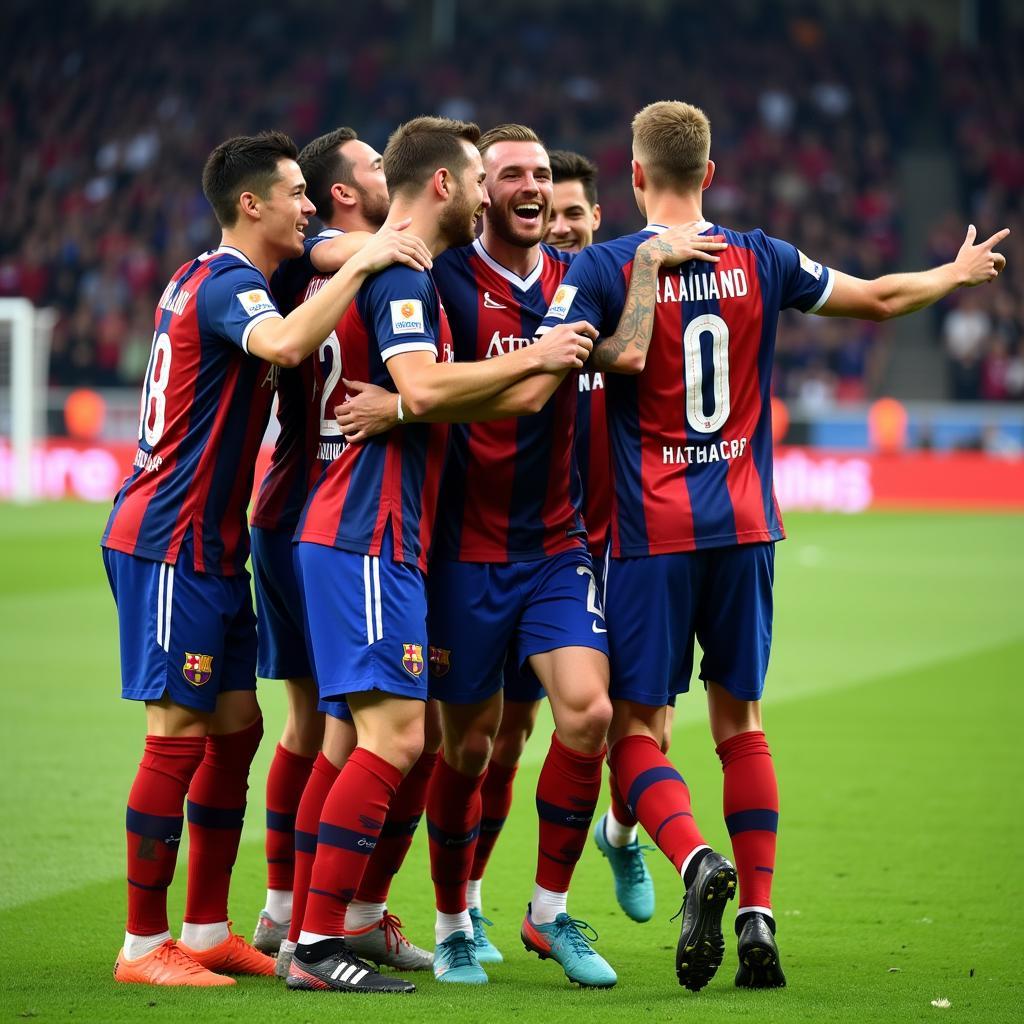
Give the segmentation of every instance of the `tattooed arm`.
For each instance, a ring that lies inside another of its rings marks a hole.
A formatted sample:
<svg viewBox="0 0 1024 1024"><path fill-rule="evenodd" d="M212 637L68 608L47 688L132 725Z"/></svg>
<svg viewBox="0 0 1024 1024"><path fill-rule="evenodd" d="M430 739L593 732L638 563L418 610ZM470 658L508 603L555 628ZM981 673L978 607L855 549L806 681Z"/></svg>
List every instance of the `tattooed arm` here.
<svg viewBox="0 0 1024 1024"><path fill-rule="evenodd" d="M728 248L723 235L706 236L698 234L698 222L672 228L647 240L637 248L625 303L615 334L599 340L588 363L590 370L628 374L638 374L643 371L652 334L656 304L658 274L663 267L675 266L692 259L715 262L720 258L713 253Z"/></svg>

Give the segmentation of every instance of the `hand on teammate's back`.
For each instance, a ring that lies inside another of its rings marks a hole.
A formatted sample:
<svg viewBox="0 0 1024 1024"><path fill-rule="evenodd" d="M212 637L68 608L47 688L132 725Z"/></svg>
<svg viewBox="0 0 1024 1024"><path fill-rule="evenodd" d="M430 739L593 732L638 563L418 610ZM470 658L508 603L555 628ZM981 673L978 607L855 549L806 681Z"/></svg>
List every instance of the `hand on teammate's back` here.
<svg viewBox="0 0 1024 1024"><path fill-rule="evenodd" d="M344 403L335 407L335 416L345 438L350 443L358 443L385 432L398 424L396 397L394 393L371 383L346 380L342 381L350 395Z"/></svg>
<svg viewBox="0 0 1024 1024"><path fill-rule="evenodd" d="M395 263L403 264L415 270L429 270L433 264L430 252L425 243L418 236L406 231L412 219L406 219L398 223L383 225L352 258L357 268L363 270L368 274L376 273Z"/></svg>
<svg viewBox="0 0 1024 1024"><path fill-rule="evenodd" d="M964 242L959 251L954 264L963 275L963 286L972 287L994 280L1006 265L1006 258L1001 254L993 251L994 246L1008 236L1011 231L1007 228L1001 229L980 244L974 244L977 232L975 227L972 223L968 228Z"/></svg>
<svg viewBox="0 0 1024 1024"><path fill-rule="evenodd" d="M585 364L593 348L593 344L597 337L597 330L585 320L572 323L560 324L551 328L536 342L535 350L542 360L541 372L557 373L567 369L580 368Z"/></svg>
<svg viewBox="0 0 1024 1024"><path fill-rule="evenodd" d="M662 266L675 266L693 259L709 262L718 262L719 258L716 253L729 247L724 235L700 235L702 222L695 221L684 224L673 226L642 243L637 250L637 259L650 258Z"/></svg>

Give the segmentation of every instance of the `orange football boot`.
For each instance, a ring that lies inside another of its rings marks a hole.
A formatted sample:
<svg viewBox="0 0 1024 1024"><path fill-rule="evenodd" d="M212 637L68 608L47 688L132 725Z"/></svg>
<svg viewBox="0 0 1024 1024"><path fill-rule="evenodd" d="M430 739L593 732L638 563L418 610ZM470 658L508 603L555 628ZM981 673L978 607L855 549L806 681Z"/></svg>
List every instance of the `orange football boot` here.
<svg viewBox="0 0 1024 1024"><path fill-rule="evenodd" d="M127 959L122 948L116 961L113 973L115 981L123 983L134 983L169 986L184 986L207 987L236 985L234 979L214 973L199 963L182 947L172 939L168 939L154 950L134 960Z"/></svg>
<svg viewBox="0 0 1024 1024"><path fill-rule="evenodd" d="M275 959L260 952L251 945L241 936L232 932L222 942L207 950L193 950L182 943L178 944L188 955L207 970L227 974L235 974L273 976L275 972Z"/></svg>

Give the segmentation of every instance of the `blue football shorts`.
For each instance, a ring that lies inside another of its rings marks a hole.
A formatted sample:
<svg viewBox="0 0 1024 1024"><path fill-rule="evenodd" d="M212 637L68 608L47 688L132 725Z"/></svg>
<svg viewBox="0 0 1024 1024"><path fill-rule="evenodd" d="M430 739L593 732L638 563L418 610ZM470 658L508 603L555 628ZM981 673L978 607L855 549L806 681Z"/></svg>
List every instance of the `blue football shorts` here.
<svg viewBox="0 0 1024 1024"><path fill-rule="evenodd" d="M532 655L575 645L592 648L607 654L607 635L599 591L589 553L582 548L539 560L502 564L439 560L431 564L429 582L430 696L450 703L475 703L485 700L501 689L509 668L522 669ZM538 699L538 688L517 677L513 699ZM515 652L506 666L508 652Z"/></svg>
<svg viewBox="0 0 1024 1024"><path fill-rule="evenodd" d="M263 679L300 679L312 676L306 645L301 593L295 569L293 530L269 530L253 527L251 531L251 554L257 617L258 652L257 673Z"/></svg>
<svg viewBox="0 0 1024 1024"><path fill-rule="evenodd" d="M158 562L106 548L101 552L118 613L123 698L148 701L167 697L177 704L205 712L214 711L219 693L234 690L255 690L257 650L256 618L252 605L249 573L225 577L194 570L194 554L191 533L182 545L175 564Z"/></svg>
<svg viewBox="0 0 1024 1024"><path fill-rule="evenodd" d="M722 685L737 699L752 701L761 699L770 655L773 612L774 543L768 542L632 558L609 558L606 563L605 602L610 644L611 697L656 707L670 703L674 695L688 691L693 667L695 638L703 652L699 670L701 680Z"/></svg>
<svg viewBox="0 0 1024 1024"><path fill-rule="evenodd" d="M404 697L427 700L426 593L424 575L416 566L395 562L390 529L385 535L380 556L364 555L309 542L295 544L299 581L304 599L307 642L322 703L335 703L349 693L375 690Z"/></svg>

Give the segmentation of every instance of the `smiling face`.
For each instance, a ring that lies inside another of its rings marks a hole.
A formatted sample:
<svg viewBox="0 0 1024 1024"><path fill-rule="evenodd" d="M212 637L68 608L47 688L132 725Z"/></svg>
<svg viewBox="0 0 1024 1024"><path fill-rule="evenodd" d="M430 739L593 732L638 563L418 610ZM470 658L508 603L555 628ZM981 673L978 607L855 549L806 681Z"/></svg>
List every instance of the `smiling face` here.
<svg viewBox="0 0 1024 1024"><path fill-rule="evenodd" d="M265 240L281 259L302 256L305 237L304 231L311 216L316 212L314 206L306 196L306 182L296 161L283 157L277 163L277 175L266 196L259 199L260 219Z"/></svg>
<svg viewBox="0 0 1024 1024"><path fill-rule="evenodd" d="M577 252L591 244L601 219L600 206L596 204L592 206L587 198L582 182L578 178L561 181L554 185L552 214L544 241L564 251Z"/></svg>
<svg viewBox="0 0 1024 1024"><path fill-rule="evenodd" d="M544 237L552 207L552 176L548 156L543 146L536 142L502 141L489 146L484 156L487 188L491 202L487 217L488 228L504 241L512 245L528 248L538 244Z"/></svg>
<svg viewBox="0 0 1024 1024"><path fill-rule="evenodd" d="M468 142L463 141L467 159L467 164L459 175L451 178L451 197L441 213L439 223L443 235L449 247L457 247L472 243L476 236L476 229L481 217L490 205L488 191L484 185L485 174L480 155L475 146Z"/></svg>

